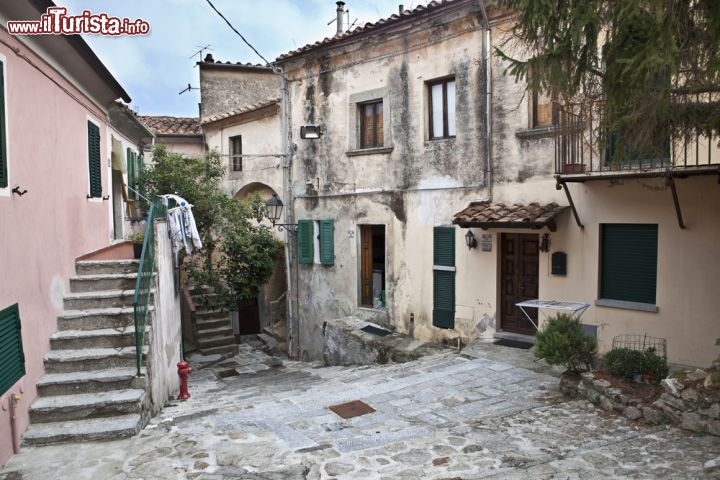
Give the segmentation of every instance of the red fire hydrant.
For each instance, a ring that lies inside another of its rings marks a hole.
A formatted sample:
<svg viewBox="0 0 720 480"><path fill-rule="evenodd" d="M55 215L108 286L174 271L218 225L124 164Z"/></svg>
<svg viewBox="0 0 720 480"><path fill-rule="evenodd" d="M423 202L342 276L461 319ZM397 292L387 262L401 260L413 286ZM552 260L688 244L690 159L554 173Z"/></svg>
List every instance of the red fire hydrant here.
<svg viewBox="0 0 720 480"><path fill-rule="evenodd" d="M179 400L185 400L190 398L190 395L188 391L187 378L192 370L189 366L189 363L186 361L182 361L177 364L178 370L178 374L180 378L180 392L177 398Z"/></svg>

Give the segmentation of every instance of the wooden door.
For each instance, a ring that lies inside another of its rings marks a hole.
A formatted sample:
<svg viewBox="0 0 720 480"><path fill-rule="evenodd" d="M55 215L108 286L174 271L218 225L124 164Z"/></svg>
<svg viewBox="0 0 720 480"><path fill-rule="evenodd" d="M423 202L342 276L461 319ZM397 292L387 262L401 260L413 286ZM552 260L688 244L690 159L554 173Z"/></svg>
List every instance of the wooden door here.
<svg viewBox="0 0 720 480"><path fill-rule="evenodd" d="M372 282L373 250L372 225L360 225L361 261L361 273L360 277L361 283L361 306L373 306Z"/></svg>
<svg viewBox="0 0 720 480"><path fill-rule="evenodd" d="M259 316L258 299L256 298L246 304L241 304L238 306L239 320L239 334L241 335L256 334L261 333L261 329Z"/></svg>
<svg viewBox="0 0 720 480"><path fill-rule="evenodd" d="M526 300L538 298L539 269L539 256L538 252L539 240L538 235L528 234L501 234L501 327L503 331L532 335L536 334L536 329L515 304ZM525 309L537 325L537 309Z"/></svg>

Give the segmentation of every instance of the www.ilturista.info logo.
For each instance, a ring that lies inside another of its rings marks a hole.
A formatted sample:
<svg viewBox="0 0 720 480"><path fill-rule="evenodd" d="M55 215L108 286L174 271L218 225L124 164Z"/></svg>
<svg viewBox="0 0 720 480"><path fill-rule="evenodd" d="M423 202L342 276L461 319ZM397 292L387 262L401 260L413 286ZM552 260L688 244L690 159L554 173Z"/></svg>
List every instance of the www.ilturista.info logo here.
<svg viewBox="0 0 720 480"><path fill-rule="evenodd" d="M131 35L146 35L150 33L150 26L148 22L141 19L131 20L127 18L112 17L104 13L94 14L87 10L79 15L67 15L66 7L49 7L39 21L7 21L7 31L12 35L59 35L92 34L112 36Z"/></svg>

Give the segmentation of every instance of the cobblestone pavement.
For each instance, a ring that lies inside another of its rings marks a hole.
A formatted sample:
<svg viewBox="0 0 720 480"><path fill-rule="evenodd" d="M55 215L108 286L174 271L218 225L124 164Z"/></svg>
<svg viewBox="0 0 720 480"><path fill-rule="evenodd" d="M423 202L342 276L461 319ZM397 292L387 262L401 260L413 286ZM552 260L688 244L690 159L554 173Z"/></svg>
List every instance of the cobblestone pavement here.
<svg viewBox="0 0 720 480"><path fill-rule="evenodd" d="M244 344L233 362L194 372L191 378L191 400L170 404L137 437L110 442L26 448L0 471L0 480L85 479L270 479L371 478L390 479L561 478L720 478L720 472L704 468L704 464L720 456L720 438L686 434L680 430L636 425L623 417L609 416L587 402L564 399L557 391L558 379L546 367L534 362L528 352L489 345L472 346L461 354L450 352L403 364L360 367L324 367L285 361L279 367L276 360ZM363 400L377 411L345 421L326 407L353 400ZM241 374L221 379L216 373L234 368Z"/></svg>

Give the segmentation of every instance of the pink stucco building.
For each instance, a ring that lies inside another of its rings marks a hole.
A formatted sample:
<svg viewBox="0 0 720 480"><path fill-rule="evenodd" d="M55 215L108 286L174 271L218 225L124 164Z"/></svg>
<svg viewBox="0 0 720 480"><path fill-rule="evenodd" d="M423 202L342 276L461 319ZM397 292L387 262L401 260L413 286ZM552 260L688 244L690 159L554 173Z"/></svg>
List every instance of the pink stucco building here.
<svg viewBox="0 0 720 480"><path fill-rule="evenodd" d="M142 126L135 137L119 132L109 116L118 99L129 103L129 96L84 41L79 36L10 36L5 28L8 20L37 19L53 3L48 0L3 2L0 6L0 124L0 316L17 306L18 322L0 323L0 352L8 353L15 334L12 324L19 324L24 365L17 365L17 358L0 358L3 370L0 374L0 466L13 454L13 443L28 426L28 409L36 396L35 384L43 374L43 357L49 348L49 337L56 329L57 317L63 308L63 299L74 271L76 258L107 246L127 234L114 216L123 209L112 208L119 200L113 197L111 154L113 137L141 153ZM9 407L16 397L16 422L12 429Z"/></svg>

